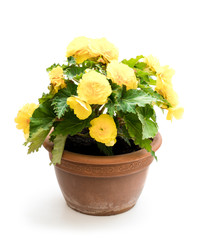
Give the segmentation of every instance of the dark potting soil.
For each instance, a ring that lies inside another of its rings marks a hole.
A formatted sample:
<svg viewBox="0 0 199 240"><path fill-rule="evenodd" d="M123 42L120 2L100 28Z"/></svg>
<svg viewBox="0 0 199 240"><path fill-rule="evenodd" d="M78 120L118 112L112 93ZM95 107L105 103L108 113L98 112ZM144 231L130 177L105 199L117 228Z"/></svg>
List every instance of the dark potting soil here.
<svg viewBox="0 0 199 240"><path fill-rule="evenodd" d="M87 155L104 156L105 154L98 148L97 143L94 139L88 137L78 136L80 135L75 135L73 136L68 136L66 140L65 149L71 152L73 152ZM117 141L115 145L112 148L113 155L118 155L133 152L141 149L140 148L140 147L134 144L133 140L130 140L131 147L122 137L117 137Z"/></svg>

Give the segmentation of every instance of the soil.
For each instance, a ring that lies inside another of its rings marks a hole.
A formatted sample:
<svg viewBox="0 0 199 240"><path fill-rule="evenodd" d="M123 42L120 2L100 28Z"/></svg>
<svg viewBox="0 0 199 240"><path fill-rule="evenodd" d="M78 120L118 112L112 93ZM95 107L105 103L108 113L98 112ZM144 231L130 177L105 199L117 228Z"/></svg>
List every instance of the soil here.
<svg viewBox="0 0 199 240"><path fill-rule="evenodd" d="M98 148L97 143L95 140L89 137L79 136L80 135L75 135L73 136L68 136L66 140L65 149L71 152L73 152L87 155L104 156L106 155ZM131 145L131 146L121 137L117 137L117 141L115 145L112 148L113 155L118 155L133 152L141 149L140 148L140 147L134 144L133 140L129 140Z"/></svg>

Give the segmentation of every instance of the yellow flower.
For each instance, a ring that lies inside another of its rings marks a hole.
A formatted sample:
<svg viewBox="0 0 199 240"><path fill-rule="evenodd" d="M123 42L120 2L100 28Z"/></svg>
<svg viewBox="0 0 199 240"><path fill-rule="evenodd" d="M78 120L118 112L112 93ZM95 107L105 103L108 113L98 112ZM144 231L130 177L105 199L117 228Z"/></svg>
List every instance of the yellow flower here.
<svg viewBox="0 0 199 240"><path fill-rule="evenodd" d="M177 119L181 119L184 112L184 108L180 107L176 107L174 108L168 108L168 111L166 119L168 120L172 120L173 116L174 117Z"/></svg>
<svg viewBox="0 0 199 240"><path fill-rule="evenodd" d="M91 126L89 129L90 135L93 138L98 142L104 143L105 145L109 146L113 146L116 142L117 130L116 125L113 119L110 115L106 114L103 114L98 117L94 119L90 122Z"/></svg>
<svg viewBox="0 0 199 240"><path fill-rule="evenodd" d="M68 57L73 56L78 64L82 63L83 62L88 59L91 59L95 58L100 62L105 63L109 62L113 60L117 60L118 58L118 51L115 46L104 38L98 39L94 39L83 37L77 37L68 45L67 50L66 57Z"/></svg>
<svg viewBox="0 0 199 240"><path fill-rule="evenodd" d="M151 55L149 55L149 56L144 58L144 61L152 71L157 72L160 66L159 60Z"/></svg>
<svg viewBox="0 0 199 240"><path fill-rule="evenodd" d="M156 84L157 88L161 88L163 84L172 84L172 78L175 73L175 70L171 68L170 69L168 65L165 66L161 67L158 68L157 73L157 82Z"/></svg>
<svg viewBox="0 0 199 240"><path fill-rule="evenodd" d="M165 66L163 67L159 67L158 71L157 72L157 77L156 86L155 90L165 98L172 106L172 107L176 107L177 106L179 102L178 100L178 96L176 92L174 91L172 83L172 78L175 72L173 69L169 68L169 66Z"/></svg>
<svg viewBox="0 0 199 240"><path fill-rule="evenodd" d="M127 64L120 63L116 61L113 61L107 65L107 77L113 81L115 83L116 83L121 86L124 85L128 86L127 87L127 91L129 89L136 89L137 87L137 80L133 69L126 65Z"/></svg>
<svg viewBox="0 0 199 240"><path fill-rule="evenodd" d="M16 129L22 129L24 133L25 138L27 139L29 136L29 127L30 119L33 113L38 106L39 105L37 105L33 103L29 104L27 104L22 107L18 112L16 119L15 117L15 122L17 123L16 127L18 128Z"/></svg>
<svg viewBox="0 0 199 240"><path fill-rule="evenodd" d="M88 38L81 36L83 37L78 37L76 38L68 45L67 50L66 57L68 57L73 56L76 60L77 64L79 64L90 58L95 57L96 55L92 53L89 47L91 40L92 39Z"/></svg>
<svg viewBox="0 0 199 240"><path fill-rule="evenodd" d="M69 97L67 100L67 104L69 105L71 109L74 109L74 112L79 119L83 120L87 118L91 115L92 111L92 110L91 106L87 103L83 101L78 97Z"/></svg>
<svg viewBox="0 0 199 240"><path fill-rule="evenodd" d="M49 72L49 77L51 81L51 84L53 87L54 92L57 93L59 89L67 87L66 86L66 82L65 84L63 73L63 69L59 66L58 66L54 68Z"/></svg>
<svg viewBox="0 0 199 240"><path fill-rule="evenodd" d="M103 62L104 59L104 64L110 62L114 60L118 60L118 57L119 53L117 48L105 38L102 38L98 39L94 39L91 41L90 48L92 52L93 53L100 57L100 55L103 59L98 60Z"/></svg>
<svg viewBox="0 0 199 240"><path fill-rule="evenodd" d="M163 88L157 88L157 86L155 90L167 100L172 106L172 107L176 107L177 106L179 102L177 93L173 90L173 86L168 84L162 84L161 87Z"/></svg>
<svg viewBox="0 0 199 240"><path fill-rule="evenodd" d="M92 70L87 73L84 74L78 86L77 91L79 98L88 103L89 104L105 104L107 101L108 96L111 94L112 90L110 85L108 81L104 75L93 70Z"/></svg>
<svg viewBox="0 0 199 240"><path fill-rule="evenodd" d="M166 119L168 120L172 120L174 116L177 119L181 119L184 111L184 108L180 107L178 107L179 101L177 93L174 90L172 84L172 77L174 73L174 70L169 68L168 66L163 67L165 68L160 68L159 71L157 79L156 86L155 90L165 98L171 105L172 106L167 109L168 111ZM162 108L165 108L165 106L162 106Z"/></svg>

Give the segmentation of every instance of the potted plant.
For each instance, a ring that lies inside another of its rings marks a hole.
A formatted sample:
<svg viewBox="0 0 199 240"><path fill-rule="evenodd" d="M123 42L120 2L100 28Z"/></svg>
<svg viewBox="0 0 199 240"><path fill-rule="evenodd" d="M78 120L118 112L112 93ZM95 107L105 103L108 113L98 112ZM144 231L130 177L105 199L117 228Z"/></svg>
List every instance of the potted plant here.
<svg viewBox="0 0 199 240"><path fill-rule="evenodd" d="M39 100L39 104L27 104L19 111L15 120L18 129L23 129L26 140L25 145L28 145L28 153L36 151L43 145L49 151L51 162L54 166L59 184L67 204L72 208L83 213L94 215L111 215L126 211L134 206L143 188L148 168L154 157L156 158L155 151L161 146L161 138L156 120L155 106L167 111L167 119L171 121L173 117L180 119L183 113L183 108L178 106L178 97L172 86L172 77L175 71L167 66L161 66L158 60L151 55L147 57L141 55L127 60L118 61L118 49L104 38L98 39L92 39L84 37L77 37L67 47L66 61L62 64L54 64L48 68L50 82L47 93L43 93Z"/></svg>

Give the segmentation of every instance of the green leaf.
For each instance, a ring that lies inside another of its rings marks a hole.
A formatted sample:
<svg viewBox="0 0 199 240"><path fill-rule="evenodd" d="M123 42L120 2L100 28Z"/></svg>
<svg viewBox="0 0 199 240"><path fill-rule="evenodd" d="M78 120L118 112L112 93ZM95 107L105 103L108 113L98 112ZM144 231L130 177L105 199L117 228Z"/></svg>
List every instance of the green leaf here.
<svg viewBox="0 0 199 240"><path fill-rule="evenodd" d="M95 68L96 64L97 63L91 60L85 60L82 64L84 67L92 69ZM97 65L99 69L99 64L97 64Z"/></svg>
<svg viewBox="0 0 199 240"><path fill-rule="evenodd" d="M48 134L50 130L51 129L45 130L44 130L40 128L40 129L36 130L38 131L34 133L33 132L32 137L28 138L28 139L25 143L24 145L26 146L27 145L30 143L28 151L28 154L32 153L30 152L38 151L39 149L42 145Z"/></svg>
<svg viewBox="0 0 199 240"><path fill-rule="evenodd" d="M125 124L126 122L126 127L131 138L135 141L137 139L138 139L142 140L142 125L137 115L132 113L131 113L124 115Z"/></svg>
<svg viewBox="0 0 199 240"><path fill-rule="evenodd" d="M155 80L151 77L149 77L148 80L148 84L151 85L156 86L156 80Z"/></svg>
<svg viewBox="0 0 199 240"><path fill-rule="evenodd" d="M40 129L47 130L48 130L51 128L56 117L53 111L53 109L51 105L51 100L47 100L47 101L39 105L39 106L34 112L31 118L30 119L30 137Z"/></svg>
<svg viewBox="0 0 199 240"><path fill-rule="evenodd" d="M61 118L65 113L67 109L67 98L71 96L71 95L70 91L66 88L59 90L58 93L55 94L55 96L52 101L52 104L54 108L54 110L58 118Z"/></svg>
<svg viewBox="0 0 199 240"><path fill-rule="evenodd" d="M156 122L154 120L154 113L153 108L148 105L147 106L143 108L139 107L136 108L136 113L137 111L138 117L139 119L142 124L142 139L153 138L157 134L158 130L158 126Z"/></svg>
<svg viewBox="0 0 199 240"><path fill-rule="evenodd" d="M136 77L139 79L140 79L140 83L142 84L153 85L155 86L156 84L156 80L152 78L155 76L153 72L152 72L141 70L137 68L135 70Z"/></svg>
<svg viewBox="0 0 199 240"><path fill-rule="evenodd" d="M145 68L146 68L147 64L143 62L137 62L134 67L142 70Z"/></svg>
<svg viewBox="0 0 199 240"><path fill-rule="evenodd" d="M137 115L135 114L129 113L131 114L126 114L124 117L126 124L127 129L130 136L134 141L135 144L140 146L140 147L145 149L149 152L156 158L151 146L152 140L150 139L143 139L142 136L142 124L139 119Z"/></svg>
<svg viewBox="0 0 199 240"><path fill-rule="evenodd" d="M136 112L135 107L138 106L144 106L147 104L151 104L155 99L155 98L141 90L135 89L131 89L127 91L126 91L122 97L119 101L118 104L117 109L122 111L125 112L129 112L134 113Z"/></svg>
<svg viewBox="0 0 199 240"><path fill-rule="evenodd" d="M152 141L151 139L142 139L142 140L139 138L138 138L134 141L135 143L135 144L140 146L140 148L145 149L149 152L153 153L151 152L153 152L152 149L151 145Z"/></svg>
<svg viewBox="0 0 199 240"><path fill-rule="evenodd" d="M131 144L129 140L131 138L128 132L128 130L127 130L125 125L123 125L119 127L118 130L118 136L122 137L126 143L130 146L131 146Z"/></svg>
<svg viewBox="0 0 199 240"><path fill-rule="evenodd" d="M67 89L70 93L70 95L77 95L77 85L71 80L66 80L67 88Z"/></svg>
<svg viewBox="0 0 199 240"><path fill-rule="evenodd" d="M64 116L64 120L58 123L53 132L53 135L58 135L60 134L64 136L69 135L74 135L80 132L85 128L89 126L90 124L91 117L92 115L88 118L84 120L81 120L76 117L72 111L68 111L70 112L66 112L66 113Z"/></svg>
<svg viewBox="0 0 199 240"><path fill-rule="evenodd" d="M154 98L155 98L155 101L158 106L161 105L166 105L168 107L170 106L169 102L165 99L164 98L164 97L155 91L149 86L141 84L139 84L139 88L143 89L141 90L149 94Z"/></svg>
<svg viewBox="0 0 199 240"><path fill-rule="evenodd" d="M54 68L58 66L60 66L60 64L54 64L56 63L53 64L45 70L48 72L49 72Z"/></svg>
<svg viewBox="0 0 199 240"><path fill-rule="evenodd" d="M86 68L87 67L82 67L74 65L69 66L65 71L64 69L64 73L68 79L73 79L73 78L83 74Z"/></svg>
<svg viewBox="0 0 199 240"><path fill-rule="evenodd" d="M148 104L144 107L137 107L136 110L137 114L138 112L140 113L146 118L150 119L150 118L154 121L156 121L156 115L155 111L153 107L153 105L150 105Z"/></svg>
<svg viewBox="0 0 199 240"><path fill-rule="evenodd" d="M105 106L107 109L108 114L112 117L114 116L115 109L115 105L111 99L109 99Z"/></svg>
<svg viewBox="0 0 199 240"><path fill-rule="evenodd" d="M118 98L119 100L122 96L123 90L123 88L115 83L112 83L110 80L111 88L112 88L112 92L110 96L109 97L110 100L114 103L118 101Z"/></svg>
<svg viewBox="0 0 199 240"><path fill-rule="evenodd" d="M54 146L52 152L52 162L54 165L62 163L61 162L61 160L64 149L65 143L67 136L68 135L62 136L64 135L59 135L55 137L54 142Z"/></svg>
<svg viewBox="0 0 199 240"><path fill-rule="evenodd" d="M132 58L128 60L124 59L123 61L122 59L122 63L123 63L129 66L129 67L133 68L138 61L143 58L145 57L142 55L138 56L136 58Z"/></svg>
<svg viewBox="0 0 199 240"><path fill-rule="evenodd" d="M75 58L71 56L67 58L68 63L69 65L76 64Z"/></svg>
<svg viewBox="0 0 199 240"><path fill-rule="evenodd" d="M113 147L108 147L104 144L99 142L97 142L97 145L101 152L105 154L107 156L112 156L113 155L112 148Z"/></svg>
<svg viewBox="0 0 199 240"><path fill-rule="evenodd" d="M115 83L112 83L110 80L111 88L112 88L112 92L108 99L108 101L105 106L107 109L107 111L113 118L114 114L114 113L117 109L118 101L121 97L122 96L123 88Z"/></svg>
<svg viewBox="0 0 199 240"><path fill-rule="evenodd" d="M54 96L54 94L50 93L45 94L47 93L43 93L41 98L39 98L39 103L41 104L47 101L48 100L53 98Z"/></svg>
<svg viewBox="0 0 199 240"><path fill-rule="evenodd" d="M152 72L142 70L138 69L136 69L136 76L139 77L150 76L154 76L154 73Z"/></svg>

